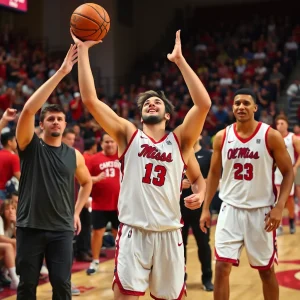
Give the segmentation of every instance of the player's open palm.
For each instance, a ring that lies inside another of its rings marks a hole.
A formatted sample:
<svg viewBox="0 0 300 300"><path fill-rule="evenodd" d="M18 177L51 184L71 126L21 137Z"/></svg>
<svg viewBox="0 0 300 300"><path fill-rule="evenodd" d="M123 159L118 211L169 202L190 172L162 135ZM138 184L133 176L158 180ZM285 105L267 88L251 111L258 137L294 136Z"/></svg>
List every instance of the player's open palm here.
<svg viewBox="0 0 300 300"><path fill-rule="evenodd" d="M70 73L73 67L73 66L78 60L77 46L72 44L71 45L67 54L60 68L61 71L65 74L66 74Z"/></svg>
<svg viewBox="0 0 300 300"><path fill-rule="evenodd" d="M179 60L183 58L182 53L181 46L180 31L179 29L176 33L175 45L173 50L172 53L167 55L167 58L171 61L175 63L178 63Z"/></svg>
<svg viewBox="0 0 300 300"><path fill-rule="evenodd" d="M7 108L5 112L4 112L2 117L4 121L5 120L7 122L9 122L15 120L17 115L17 110L15 110L17 109Z"/></svg>
<svg viewBox="0 0 300 300"><path fill-rule="evenodd" d="M200 226L201 230L205 233L207 233L207 228L210 228L211 222L211 214L209 210L207 209L203 209L200 220Z"/></svg>
<svg viewBox="0 0 300 300"><path fill-rule="evenodd" d="M277 229L279 226L281 222L283 210L278 207L275 206L266 216L265 219L265 229L267 232L271 232Z"/></svg>
<svg viewBox="0 0 300 300"><path fill-rule="evenodd" d="M70 27L70 32L74 42L77 46L83 46L87 48L89 48L99 43L102 43L102 40L96 41L82 41L74 35Z"/></svg>

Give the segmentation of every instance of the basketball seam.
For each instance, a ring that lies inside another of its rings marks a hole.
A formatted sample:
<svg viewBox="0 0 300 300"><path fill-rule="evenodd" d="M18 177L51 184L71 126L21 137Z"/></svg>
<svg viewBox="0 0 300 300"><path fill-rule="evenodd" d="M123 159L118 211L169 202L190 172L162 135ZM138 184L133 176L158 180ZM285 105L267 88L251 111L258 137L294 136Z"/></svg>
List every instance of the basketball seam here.
<svg viewBox="0 0 300 300"><path fill-rule="evenodd" d="M85 4L93 9L94 9L101 19L107 23L111 23L107 21L99 14L99 13L94 7L86 3ZM102 8L104 13L103 14L105 18L105 16L105 12L104 8Z"/></svg>
<svg viewBox="0 0 300 300"><path fill-rule="evenodd" d="M89 35L85 36L86 37L94 34L98 32L99 31L101 30L97 29L82 29L75 26L73 25L75 24L71 24L74 28L74 29L82 31L92 31L94 32Z"/></svg>
<svg viewBox="0 0 300 300"><path fill-rule="evenodd" d="M100 27L96 20L93 19L87 16L76 12L77 13L73 13L73 15L78 15L87 19L88 19L94 23L100 28ZM99 30L98 28L97 30Z"/></svg>

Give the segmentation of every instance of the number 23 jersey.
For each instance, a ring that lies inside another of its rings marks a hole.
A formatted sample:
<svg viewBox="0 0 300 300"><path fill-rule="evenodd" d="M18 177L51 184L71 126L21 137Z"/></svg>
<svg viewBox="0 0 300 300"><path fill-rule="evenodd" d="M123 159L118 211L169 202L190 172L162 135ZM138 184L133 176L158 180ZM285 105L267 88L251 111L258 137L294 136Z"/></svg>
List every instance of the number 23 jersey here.
<svg viewBox="0 0 300 300"><path fill-rule="evenodd" d="M141 130L137 130L133 135L124 153L120 158L122 177L120 193L118 205L119 215L119 219L121 223L151 231L164 231L177 229L181 227L180 197L182 177L186 167L183 161L176 136L172 133L170 133L157 142L145 134Z"/></svg>
<svg viewBox="0 0 300 300"><path fill-rule="evenodd" d="M222 147L222 162L223 170L219 197L226 203L236 207L250 209L270 206L274 205L276 198L276 189L274 185L274 162L267 144L267 136L270 126L264 123L259 122L255 131L250 138L244 139L239 136L236 130L236 123L226 127Z"/></svg>

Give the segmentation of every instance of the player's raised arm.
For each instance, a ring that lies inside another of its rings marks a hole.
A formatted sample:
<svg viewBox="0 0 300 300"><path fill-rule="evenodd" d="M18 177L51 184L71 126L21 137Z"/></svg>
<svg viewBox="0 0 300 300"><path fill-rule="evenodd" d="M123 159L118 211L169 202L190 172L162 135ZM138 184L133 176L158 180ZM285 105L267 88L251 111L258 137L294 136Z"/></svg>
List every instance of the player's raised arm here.
<svg viewBox="0 0 300 300"><path fill-rule="evenodd" d="M283 139L280 133L276 130L270 128L268 133L267 140L267 144L274 158L275 162L281 173L283 177L282 183L281 184L279 197L276 205L266 217L266 222L265 229L269 232L277 229L281 222L282 214L286 202L289 196L292 186L294 179L293 168L290 156L287 150Z"/></svg>
<svg viewBox="0 0 300 300"><path fill-rule="evenodd" d="M206 191L203 207L203 210L201 215L200 224L201 230L206 233L207 232L206 227L210 227L210 210L209 210L211 202L218 188L219 182L221 176L222 164L222 146L225 130L222 130L216 134L213 144L213 152L211 160L210 168L207 180Z"/></svg>
<svg viewBox="0 0 300 300"><path fill-rule="evenodd" d="M185 148L189 148L193 146L198 137L202 130L205 119L211 105L211 101L209 96L206 90L201 81L197 75L192 69L186 61L182 54L181 48L180 31L176 31L176 36L175 45L172 53L168 55L168 59L176 64L180 70L183 77L187 86L192 99L194 103L194 105L187 114L183 122L179 127L175 129L175 134L177 135L180 142Z"/></svg>
<svg viewBox="0 0 300 300"><path fill-rule="evenodd" d="M16 138L20 149L23 151L32 139L34 132L34 121L35 115L47 100L60 81L69 73L71 72L73 66L77 61L77 52L76 45L71 45L69 50L65 58L63 63L58 71L39 88L28 100L24 106L22 110L17 124L16 133Z"/></svg>
<svg viewBox="0 0 300 300"><path fill-rule="evenodd" d="M94 81L90 65L89 56L89 48L94 45L102 41L97 42L93 41L88 41L82 42L71 32L72 37L78 48L78 69L79 83L80 91L83 102L99 124L114 140L116 140L119 146L130 139L133 133L136 129L134 125L127 120L118 116L109 106L99 100L97 97Z"/></svg>

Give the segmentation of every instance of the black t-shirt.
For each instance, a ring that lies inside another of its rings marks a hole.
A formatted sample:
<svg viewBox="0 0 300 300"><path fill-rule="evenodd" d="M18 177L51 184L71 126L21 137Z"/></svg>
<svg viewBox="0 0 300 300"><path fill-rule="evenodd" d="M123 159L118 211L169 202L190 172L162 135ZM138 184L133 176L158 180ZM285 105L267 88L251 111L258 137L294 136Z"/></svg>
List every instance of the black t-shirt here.
<svg viewBox="0 0 300 300"><path fill-rule="evenodd" d="M201 149L201 150L195 153L195 155L200 167L200 169L204 178L207 178L209 172L212 153L212 152L206 149L202 148ZM191 188L187 188L189 189L184 189L182 190L181 199L182 205L183 203L183 199L188 196L192 194L193 194Z"/></svg>
<svg viewBox="0 0 300 300"><path fill-rule="evenodd" d="M22 152L19 148L19 153L21 165L21 174L19 190L19 198L17 210L17 227L24 227L56 231L74 231L73 217L74 215L74 177L76 169L76 155L75 150L62 143L60 147L54 147L48 145L35 134L31 141Z"/></svg>

